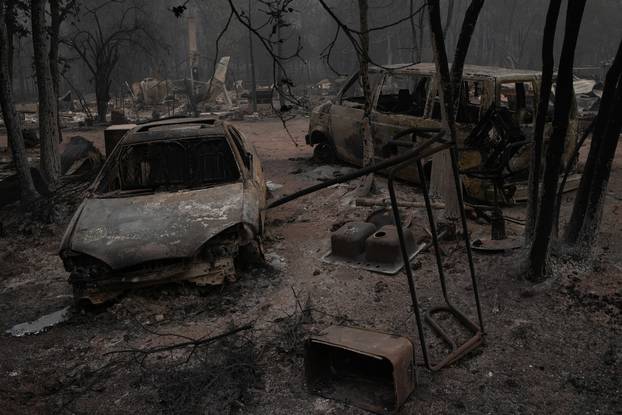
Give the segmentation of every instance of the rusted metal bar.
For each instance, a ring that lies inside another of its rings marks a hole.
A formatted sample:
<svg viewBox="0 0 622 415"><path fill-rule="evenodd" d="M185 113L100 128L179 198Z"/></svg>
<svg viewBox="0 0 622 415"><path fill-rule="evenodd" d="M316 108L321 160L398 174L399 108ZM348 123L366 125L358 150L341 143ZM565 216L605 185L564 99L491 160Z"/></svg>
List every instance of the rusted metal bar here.
<svg viewBox="0 0 622 415"><path fill-rule="evenodd" d="M399 211L399 206L394 186L395 175L401 169L407 166L407 163L403 163L393 168L390 172L388 186L392 204L392 208L400 242L400 247L405 265L404 267L408 280L408 284L417 324L424 362L429 370L436 371L456 361L480 345L483 339L483 324L477 282L473 263L459 176L455 154L453 146L451 153L452 159L452 165L462 220L464 238L476 305L479 325L474 323L451 303L448 294L442 261L438 235L428 192L427 185L420 160L417 160L417 166L421 179L421 183L432 236L432 242L435 248L435 254L441 287L445 305L431 308L425 315L425 321L429 324L433 331L449 345L451 352L437 363L432 363L428 351L423 325L423 319L419 305L414 280L414 275L409 263ZM442 312L447 312L453 315L459 323L473 334L467 341L458 346L434 319L433 315Z"/></svg>
<svg viewBox="0 0 622 415"><path fill-rule="evenodd" d="M403 154L356 171L309 187L296 192L290 195L287 195L269 204L266 209L269 209L280 206L304 196L337 184L343 183L366 175L372 173L389 168L404 162L424 158L443 150L450 148L452 144L443 138L445 133L439 133L420 144L413 145L413 148L403 153ZM432 147L436 142L436 146Z"/></svg>
<svg viewBox="0 0 622 415"><path fill-rule="evenodd" d="M355 202L357 206L370 207L383 207L390 206L391 202L389 198L382 198L378 199L368 198L356 198ZM399 201L400 206L412 208L425 208L425 202ZM433 209L444 209L446 204L442 203L433 203L432 206Z"/></svg>

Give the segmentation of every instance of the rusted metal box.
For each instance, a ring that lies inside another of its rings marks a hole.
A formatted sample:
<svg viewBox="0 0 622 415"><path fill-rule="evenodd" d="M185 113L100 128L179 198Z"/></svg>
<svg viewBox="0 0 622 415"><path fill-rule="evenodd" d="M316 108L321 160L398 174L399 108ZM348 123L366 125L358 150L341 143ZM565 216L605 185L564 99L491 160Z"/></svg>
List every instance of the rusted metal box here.
<svg viewBox="0 0 622 415"><path fill-rule="evenodd" d="M110 155L114 149L116 145L127 132L137 126L134 124L120 124L110 126L104 130L105 150L105 154L107 158Z"/></svg>
<svg viewBox="0 0 622 415"><path fill-rule="evenodd" d="M305 374L307 385L311 392L324 397L344 402L375 413L384 414L396 413L408 398L415 388L414 356L414 347L411 341L404 337L359 328L331 326L319 335L310 337L305 344Z"/></svg>

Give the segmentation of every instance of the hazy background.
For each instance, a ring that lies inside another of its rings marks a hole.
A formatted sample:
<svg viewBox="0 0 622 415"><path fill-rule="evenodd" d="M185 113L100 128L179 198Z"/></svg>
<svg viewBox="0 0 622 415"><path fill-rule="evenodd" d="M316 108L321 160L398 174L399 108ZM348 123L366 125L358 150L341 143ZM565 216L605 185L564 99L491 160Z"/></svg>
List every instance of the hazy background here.
<svg viewBox="0 0 622 415"><path fill-rule="evenodd" d="M216 50L216 38L225 25L230 13L229 1L225 0L192 0L187 5L187 9L181 17L175 17L171 9L183 0L124 0L105 5L106 1L84 0L76 16L63 24L62 35L68 40L79 30L95 31L93 19L86 12L87 8L97 8L103 32L112 32L123 15L141 24L145 30L122 48L118 64L113 74L111 95L125 94L125 81L131 83L149 77L164 79L182 79L189 76L187 16L194 16L198 23L198 45L200 56L200 79L206 79L211 76ZM539 69L541 36L548 2L541 0L488 0L482 10L467 59L468 63ZM284 17L289 26L282 31L284 55L294 53L299 38L302 46L299 59L291 59L286 64L288 74L298 87L336 76L320 55L335 36L336 24L315 0L294 0L290 5L295 10ZM577 75L594 77L602 74L602 66L612 58L622 35L622 0L590 0L587 6L576 56ZM371 57L377 63L410 62L417 59L410 20L399 25L371 33ZM249 78L249 31L233 17L229 27L220 40L218 56L231 56L228 81L243 80L247 86ZM32 46L30 37L23 37L16 48L15 93L20 100L33 99L36 93L32 64ZM370 27L388 24L409 15L410 0L370 0ZM67 63L65 75L78 88L86 94L93 92L92 77L73 51L61 46L61 55ZM341 33L331 53L331 65L340 73L350 73L358 66L351 43ZM259 85L271 85L273 77L273 61L256 37L254 43L256 71ZM463 15L469 1L454 1L446 38L449 56L453 54ZM358 8L356 0L327 0L341 20L350 27L358 28ZM256 0L250 0L253 26L268 37L272 27L265 12L267 7ZM432 60L426 15L421 28L419 16L415 18L416 45L421 46L422 61ZM249 0L234 0L237 9L249 13ZM450 0L441 0L446 21ZM424 0L413 0L413 8L420 8ZM561 49L561 37L557 37L557 49ZM559 29L563 30L564 11ZM69 88L61 85L61 93Z"/></svg>

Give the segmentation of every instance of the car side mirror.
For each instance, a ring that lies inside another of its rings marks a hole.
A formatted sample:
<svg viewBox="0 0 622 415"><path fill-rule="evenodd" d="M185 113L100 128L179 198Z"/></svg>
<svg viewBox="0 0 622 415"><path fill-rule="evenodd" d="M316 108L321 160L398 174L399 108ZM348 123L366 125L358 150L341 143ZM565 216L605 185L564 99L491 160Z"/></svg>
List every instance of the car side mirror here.
<svg viewBox="0 0 622 415"><path fill-rule="evenodd" d="M246 155L246 157L248 161L248 167L251 168L253 164L253 154L251 152L247 152Z"/></svg>

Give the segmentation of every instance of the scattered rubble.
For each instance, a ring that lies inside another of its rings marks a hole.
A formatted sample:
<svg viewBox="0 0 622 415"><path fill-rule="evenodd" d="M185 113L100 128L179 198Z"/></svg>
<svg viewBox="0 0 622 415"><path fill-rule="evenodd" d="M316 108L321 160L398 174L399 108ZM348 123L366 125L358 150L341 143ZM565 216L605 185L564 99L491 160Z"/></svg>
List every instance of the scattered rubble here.
<svg viewBox="0 0 622 415"><path fill-rule="evenodd" d="M6 333L16 337L21 337L21 336L38 334L50 328L67 320L71 316L70 307L66 307L62 309L43 316L34 321L18 324L6 331Z"/></svg>
<svg viewBox="0 0 622 415"><path fill-rule="evenodd" d="M75 175L79 175L92 174L99 171L104 161L104 157L98 149L89 141L83 137L79 136L73 136L65 146L61 156L61 174L68 176Z"/></svg>

